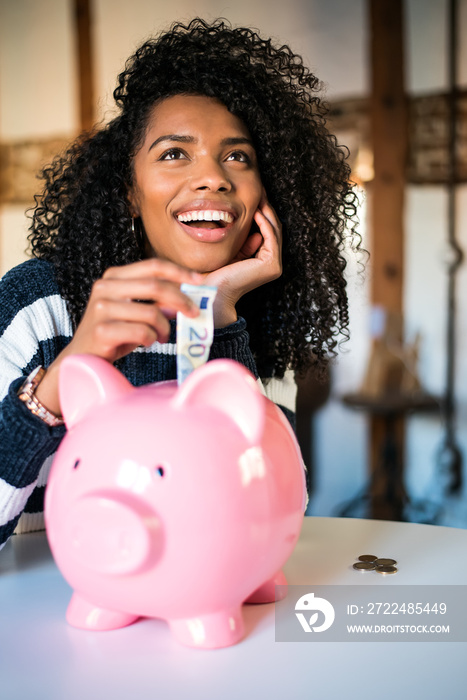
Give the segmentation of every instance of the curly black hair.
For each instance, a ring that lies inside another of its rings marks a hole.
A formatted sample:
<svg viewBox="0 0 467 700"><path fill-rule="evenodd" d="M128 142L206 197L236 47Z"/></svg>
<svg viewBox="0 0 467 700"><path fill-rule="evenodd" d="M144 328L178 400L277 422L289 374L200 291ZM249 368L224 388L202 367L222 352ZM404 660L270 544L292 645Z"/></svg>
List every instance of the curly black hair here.
<svg viewBox="0 0 467 700"><path fill-rule="evenodd" d="M247 320L252 350L261 376L282 376L288 367L302 373L313 364L323 367L334 353L340 335L348 337L349 314L346 290L344 246L348 238L358 250L361 241L356 230L357 195L350 178L346 147L340 147L325 126L327 107L318 95L323 86L288 46L276 47L250 28L233 28L225 19L209 23L197 17L187 25L177 23L159 37L146 41L127 62L113 94L119 110L118 116L99 130L83 136L41 173L46 183L42 196L36 199L29 239L33 256L51 261L75 328L84 312L93 282L102 276L107 267L134 262L144 255L132 233L128 194L133 184L133 159L144 138L150 114L156 101L179 94L194 94L216 98L245 123L252 137L257 154L262 181L283 226L283 276L247 294L237 304L238 313Z"/></svg>

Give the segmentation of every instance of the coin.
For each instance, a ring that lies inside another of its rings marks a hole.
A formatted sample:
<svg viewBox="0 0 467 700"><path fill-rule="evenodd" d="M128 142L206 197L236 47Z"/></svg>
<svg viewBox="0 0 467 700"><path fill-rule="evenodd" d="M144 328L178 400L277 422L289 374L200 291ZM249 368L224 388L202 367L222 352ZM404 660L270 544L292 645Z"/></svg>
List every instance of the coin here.
<svg viewBox="0 0 467 700"><path fill-rule="evenodd" d="M397 573L398 569L394 566L378 566L374 569L379 573L380 573L384 575L393 574Z"/></svg>
<svg viewBox="0 0 467 700"><path fill-rule="evenodd" d="M353 568L362 572L375 570L375 566L373 562L367 561L360 561L353 564Z"/></svg>
<svg viewBox="0 0 467 700"><path fill-rule="evenodd" d="M379 558L375 560L376 567L377 566L391 566L397 564L397 561L393 559L389 558Z"/></svg>
<svg viewBox="0 0 467 700"><path fill-rule="evenodd" d="M365 554L364 555L360 555L358 558L359 561L364 562L372 562L376 561L377 557L378 556L373 555Z"/></svg>

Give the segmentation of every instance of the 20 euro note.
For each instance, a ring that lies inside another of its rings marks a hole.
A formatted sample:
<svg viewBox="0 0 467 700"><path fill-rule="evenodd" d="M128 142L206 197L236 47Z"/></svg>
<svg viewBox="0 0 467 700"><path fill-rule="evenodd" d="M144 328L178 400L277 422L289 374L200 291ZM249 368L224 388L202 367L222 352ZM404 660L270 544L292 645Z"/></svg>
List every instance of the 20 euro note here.
<svg viewBox="0 0 467 700"><path fill-rule="evenodd" d="M180 289L200 308L200 314L195 318L188 318L180 312L177 313L177 381L179 385L198 367L202 365L207 361L212 343L214 330L213 311L213 304L217 291L217 287L182 284Z"/></svg>

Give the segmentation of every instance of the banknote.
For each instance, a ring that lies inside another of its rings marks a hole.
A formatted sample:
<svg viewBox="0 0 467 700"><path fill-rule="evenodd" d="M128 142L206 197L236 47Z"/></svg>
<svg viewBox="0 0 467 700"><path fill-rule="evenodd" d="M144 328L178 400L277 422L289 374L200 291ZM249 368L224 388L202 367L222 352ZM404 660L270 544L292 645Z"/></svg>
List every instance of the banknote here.
<svg viewBox="0 0 467 700"><path fill-rule="evenodd" d="M213 304L217 291L217 287L182 284L180 289L200 308L200 314L195 318L188 318L180 312L177 313L177 381L179 385L198 367L207 361L212 343L214 330L213 311Z"/></svg>

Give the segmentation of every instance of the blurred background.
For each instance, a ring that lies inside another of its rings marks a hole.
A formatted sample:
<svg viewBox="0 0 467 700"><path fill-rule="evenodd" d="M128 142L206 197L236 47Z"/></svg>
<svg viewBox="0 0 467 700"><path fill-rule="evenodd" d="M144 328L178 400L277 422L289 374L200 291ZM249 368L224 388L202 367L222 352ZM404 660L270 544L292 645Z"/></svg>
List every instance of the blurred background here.
<svg viewBox="0 0 467 700"><path fill-rule="evenodd" d="M0 274L26 258L27 219L25 213L39 187L35 173L83 129L112 116L112 91L126 59L142 41L178 20L228 18L233 24L258 28L261 34L290 45L324 83L323 96L330 106L329 128L350 151L350 162L360 195L360 232L370 261L350 255L347 273L350 302L351 340L343 344L326 383L317 383L312 375L300 379L298 410L299 439L308 468L311 493L308 515L389 518L467 528L467 270L464 256L467 246L467 0L152 0L0 0Z"/></svg>

